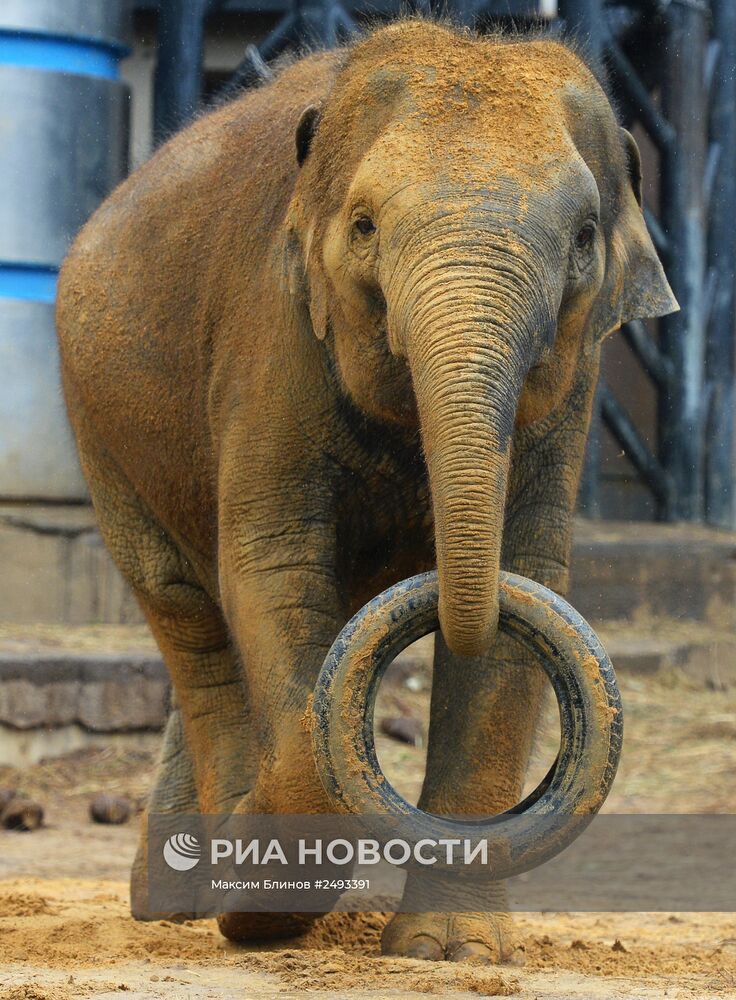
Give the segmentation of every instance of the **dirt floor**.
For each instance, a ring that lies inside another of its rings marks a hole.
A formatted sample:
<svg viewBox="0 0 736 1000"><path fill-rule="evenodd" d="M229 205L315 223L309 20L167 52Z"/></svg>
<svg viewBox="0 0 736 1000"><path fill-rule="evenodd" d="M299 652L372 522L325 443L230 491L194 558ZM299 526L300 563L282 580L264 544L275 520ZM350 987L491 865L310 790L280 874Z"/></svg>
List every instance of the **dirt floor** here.
<svg viewBox="0 0 736 1000"><path fill-rule="evenodd" d="M213 921L141 924L129 919L127 907L127 875L137 838L137 821L118 827L92 825L87 816L89 800L100 789L140 799L149 787L154 762L150 752L94 748L22 770L0 767L0 787L14 787L44 803L47 825L33 833L0 832L0 1000L71 1000L78 997L179 998L183 1000L319 996L335 998L518 996L523 1000L736 997L736 914L545 913L517 915L526 955L524 967L482 968L380 958L379 941L383 915L333 914L303 939L257 949L238 948L222 940ZM624 758L607 810L623 812L736 812L736 696L733 690L710 691L675 675L655 678L621 677L627 725ZM421 669L398 674L383 692L378 717L426 718L429 679ZM416 797L423 772L424 749L378 736L383 769L406 796ZM553 758L556 734L551 705L530 780L540 778Z"/></svg>

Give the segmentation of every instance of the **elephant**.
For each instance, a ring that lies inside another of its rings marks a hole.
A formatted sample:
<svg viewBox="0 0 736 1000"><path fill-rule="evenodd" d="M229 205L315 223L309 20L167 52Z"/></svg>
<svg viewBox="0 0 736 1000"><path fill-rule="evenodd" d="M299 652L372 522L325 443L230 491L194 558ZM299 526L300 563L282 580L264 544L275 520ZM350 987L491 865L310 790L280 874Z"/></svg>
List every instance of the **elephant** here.
<svg viewBox="0 0 736 1000"><path fill-rule="evenodd" d="M573 517L603 339L629 319L661 316L678 308L642 218L640 156L592 71L571 47L545 37L478 35L433 21L409 18L373 30L342 49L314 52L281 67L273 80L209 111L173 137L112 193L78 235L60 272L57 317L64 396L103 539L142 607L171 676L175 697L149 808L153 812L329 813L303 718L323 659L341 628L368 599L404 577L438 566L439 613L422 809L439 814L492 814L514 805L520 795L545 686L528 655L497 632L499 571L522 573L564 595L568 582ZM384 953L433 960L496 962L508 959L517 944L502 885L475 913L396 913L381 937ZM310 914L222 915L221 932L238 941L293 935L310 926ZM146 853L142 841L131 878L132 915L146 918Z"/></svg>

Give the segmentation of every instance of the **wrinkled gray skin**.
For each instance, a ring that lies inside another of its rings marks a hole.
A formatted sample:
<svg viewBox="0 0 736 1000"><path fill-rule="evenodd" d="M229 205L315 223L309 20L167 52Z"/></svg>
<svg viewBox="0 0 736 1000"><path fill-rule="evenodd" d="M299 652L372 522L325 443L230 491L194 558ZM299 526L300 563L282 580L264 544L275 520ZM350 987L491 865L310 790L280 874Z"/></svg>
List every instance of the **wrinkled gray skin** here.
<svg viewBox="0 0 736 1000"><path fill-rule="evenodd" d="M556 43L472 39L432 25L409 22L378 31L349 52L308 57L272 83L195 122L123 185L84 228L63 269L57 311L66 399L105 540L141 602L171 672L176 694L151 810L165 811L311 812L329 810L301 719L325 654L346 619L380 589L438 562L442 635L436 656L427 770L420 806L431 812L483 814L504 810L520 796L541 697L541 673L497 631L499 567L526 575L564 594L567 586L572 519L602 338L628 319L663 314L675 305L641 218L639 156L592 76L574 55ZM514 938L500 889L496 899L479 899L477 913L402 913L391 920L382 938L385 952L436 959L498 961L513 952ZM242 941L299 931L308 918L242 914L221 918L223 932ZM133 912L146 917L145 842L133 873Z"/></svg>

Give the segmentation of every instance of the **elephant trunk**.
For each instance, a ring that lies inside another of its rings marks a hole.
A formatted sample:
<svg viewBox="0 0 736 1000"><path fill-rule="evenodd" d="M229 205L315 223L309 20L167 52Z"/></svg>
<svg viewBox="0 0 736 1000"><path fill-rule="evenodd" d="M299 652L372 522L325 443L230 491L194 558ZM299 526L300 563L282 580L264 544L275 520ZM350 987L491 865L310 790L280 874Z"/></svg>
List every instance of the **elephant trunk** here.
<svg viewBox="0 0 736 1000"><path fill-rule="evenodd" d="M528 363L531 322L508 319L512 309L522 309L520 293L501 295L496 281L491 296L475 287L465 290L445 281L443 295L414 312L405 347L412 374L433 504L440 596L439 619L448 648L459 655L474 656L485 652L493 641L498 623L498 586L510 452L517 406Z"/></svg>

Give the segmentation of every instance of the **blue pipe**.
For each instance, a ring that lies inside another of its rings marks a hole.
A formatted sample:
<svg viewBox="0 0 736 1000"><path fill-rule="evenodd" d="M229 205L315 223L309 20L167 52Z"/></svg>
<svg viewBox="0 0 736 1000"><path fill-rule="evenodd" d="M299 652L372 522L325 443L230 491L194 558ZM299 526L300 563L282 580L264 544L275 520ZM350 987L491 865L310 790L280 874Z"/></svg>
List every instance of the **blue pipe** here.
<svg viewBox="0 0 736 1000"><path fill-rule="evenodd" d="M39 33L0 29L0 64L20 66L39 70L84 75L113 80L119 79L119 62L126 54L125 48L89 39L55 36Z"/></svg>
<svg viewBox="0 0 736 1000"><path fill-rule="evenodd" d="M53 304L55 300L58 269L48 266L23 263L0 262L0 298L18 299Z"/></svg>
<svg viewBox="0 0 736 1000"><path fill-rule="evenodd" d="M112 80L120 79L119 62L129 51L126 47L83 37L70 37L0 28L0 64L16 66L48 72L65 73ZM0 261L0 297L54 304L59 269L29 263Z"/></svg>

